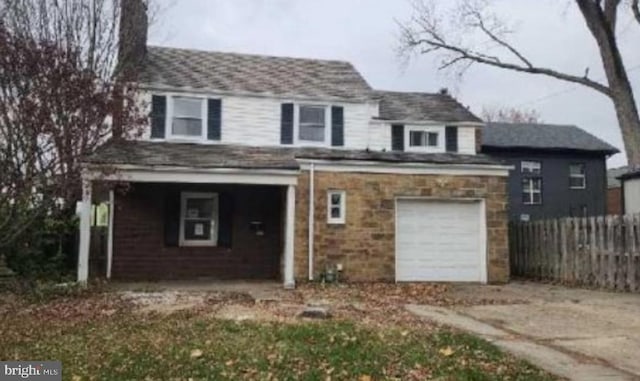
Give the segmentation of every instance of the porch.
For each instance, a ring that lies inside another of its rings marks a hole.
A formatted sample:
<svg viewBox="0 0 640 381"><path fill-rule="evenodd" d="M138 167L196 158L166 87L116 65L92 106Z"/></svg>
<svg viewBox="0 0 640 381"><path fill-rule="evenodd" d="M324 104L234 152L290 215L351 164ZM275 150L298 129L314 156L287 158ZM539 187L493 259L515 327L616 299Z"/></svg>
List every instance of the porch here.
<svg viewBox="0 0 640 381"><path fill-rule="evenodd" d="M276 169L213 168L209 169L118 166L110 173L92 165L83 172L83 201L81 210L80 243L78 266L78 281L84 282L89 278L91 207L95 185L107 185L110 206L107 245L107 257L104 272L106 279L126 281L191 280L205 279L214 280L269 280L283 282L286 287L294 287L293 263L295 200L295 189L298 171Z"/></svg>

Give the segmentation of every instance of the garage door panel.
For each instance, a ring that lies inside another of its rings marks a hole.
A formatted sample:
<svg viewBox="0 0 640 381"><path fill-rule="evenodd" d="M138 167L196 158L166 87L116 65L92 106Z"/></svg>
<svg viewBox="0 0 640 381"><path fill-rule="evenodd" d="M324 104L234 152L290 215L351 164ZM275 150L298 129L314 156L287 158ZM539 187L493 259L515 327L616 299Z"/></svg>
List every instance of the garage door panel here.
<svg viewBox="0 0 640 381"><path fill-rule="evenodd" d="M429 200L397 200L396 273L397 281L483 281L484 275L483 262L480 257L485 252L480 248L481 236L481 226L480 222L481 206L480 202L436 201Z"/></svg>

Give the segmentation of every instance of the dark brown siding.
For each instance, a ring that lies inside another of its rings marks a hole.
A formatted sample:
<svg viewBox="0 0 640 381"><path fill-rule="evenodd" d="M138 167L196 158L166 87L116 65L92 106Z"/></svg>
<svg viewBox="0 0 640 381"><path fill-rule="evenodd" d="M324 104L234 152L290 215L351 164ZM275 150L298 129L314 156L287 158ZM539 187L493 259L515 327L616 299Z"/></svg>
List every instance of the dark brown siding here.
<svg viewBox="0 0 640 381"><path fill-rule="evenodd" d="M622 194L621 187L614 188L609 188L607 191L607 214L612 215L618 215L623 213L622 208Z"/></svg>
<svg viewBox="0 0 640 381"><path fill-rule="evenodd" d="M130 189L124 193L116 193L116 206L114 212L114 246L112 276L115 279L141 280L210 278L227 279L279 279L281 250L281 217L282 208L281 197L283 190L277 187L255 186L200 186L157 184L132 184ZM184 191L196 191L229 192L233 194L234 214L232 225L232 241L231 248L212 247L169 247L165 245L164 232L164 218L165 198L168 193L175 190ZM263 221L266 233L260 237L250 230L250 221Z"/></svg>

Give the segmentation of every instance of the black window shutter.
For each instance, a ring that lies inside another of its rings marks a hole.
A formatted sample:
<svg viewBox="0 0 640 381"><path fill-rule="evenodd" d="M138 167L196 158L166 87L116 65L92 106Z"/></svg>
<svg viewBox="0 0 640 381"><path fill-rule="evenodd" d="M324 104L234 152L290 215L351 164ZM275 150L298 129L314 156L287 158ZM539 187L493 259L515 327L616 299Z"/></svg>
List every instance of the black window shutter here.
<svg viewBox="0 0 640 381"><path fill-rule="evenodd" d="M165 138L166 112L166 96L154 95L152 96L151 121L151 138Z"/></svg>
<svg viewBox="0 0 640 381"><path fill-rule="evenodd" d="M343 107L339 106L333 106L331 109L331 116L332 120L331 131L331 146L344 146L344 111Z"/></svg>
<svg viewBox="0 0 640 381"><path fill-rule="evenodd" d="M404 125L392 125L391 147L392 151L404 151Z"/></svg>
<svg viewBox="0 0 640 381"><path fill-rule="evenodd" d="M229 192L223 192L219 194L219 213L218 218L219 222L218 239L218 246L230 248L232 245L232 233L234 202L233 195Z"/></svg>
<svg viewBox="0 0 640 381"><path fill-rule="evenodd" d="M176 191L168 191L165 196L164 221L164 234L165 246L174 247L179 245L180 217L181 200L180 199L180 192Z"/></svg>
<svg viewBox="0 0 640 381"><path fill-rule="evenodd" d="M445 130L445 134L446 152L458 152L458 128L455 126L446 126Z"/></svg>
<svg viewBox="0 0 640 381"><path fill-rule="evenodd" d="M293 144L294 109L294 105L291 103L285 103L281 105L281 144Z"/></svg>
<svg viewBox="0 0 640 381"><path fill-rule="evenodd" d="M207 134L208 140L221 140L221 99L208 99L208 129Z"/></svg>

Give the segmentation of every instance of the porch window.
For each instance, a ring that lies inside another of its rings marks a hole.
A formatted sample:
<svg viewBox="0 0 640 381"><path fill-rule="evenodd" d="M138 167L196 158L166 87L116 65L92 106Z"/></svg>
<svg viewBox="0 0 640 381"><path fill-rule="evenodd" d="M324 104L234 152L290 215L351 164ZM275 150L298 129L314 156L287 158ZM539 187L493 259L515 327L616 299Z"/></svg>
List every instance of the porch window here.
<svg viewBox="0 0 640 381"><path fill-rule="evenodd" d="M326 141L326 133L327 129L326 124L326 119L327 107L321 106L299 105L299 141L323 143Z"/></svg>
<svg viewBox="0 0 640 381"><path fill-rule="evenodd" d="M346 219L345 220L346 210L346 196L345 191L328 191L328 224L344 224Z"/></svg>
<svg viewBox="0 0 640 381"><path fill-rule="evenodd" d="M418 131L410 131L410 147L438 147L438 132Z"/></svg>
<svg viewBox="0 0 640 381"><path fill-rule="evenodd" d="M585 164L581 163L576 164L571 164L569 168L570 170L570 189L586 189L586 177Z"/></svg>
<svg viewBox="0 0 640 381"><path fill-rule="evenodd" d="M185 246L216 246L218 241L218 195L215 193L182 192L181 197L180 245Z"/></svg>
<svg viewBox="0 0 640 381"><path fill-rule="evenodd" d="M173 113L171 133L174 137L199 138L203 136L203 108L204 100L200 98L184 97L173 97Z"/></svg>

